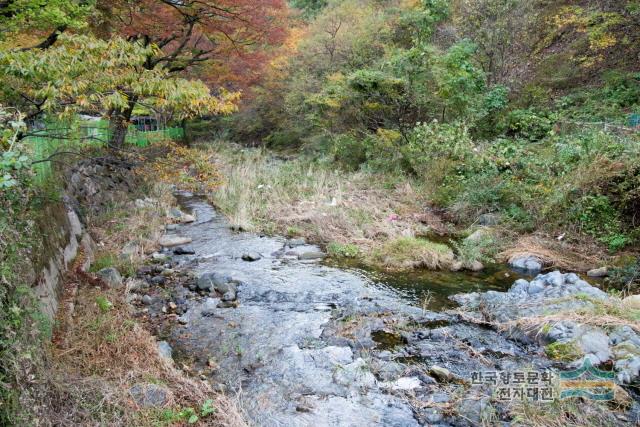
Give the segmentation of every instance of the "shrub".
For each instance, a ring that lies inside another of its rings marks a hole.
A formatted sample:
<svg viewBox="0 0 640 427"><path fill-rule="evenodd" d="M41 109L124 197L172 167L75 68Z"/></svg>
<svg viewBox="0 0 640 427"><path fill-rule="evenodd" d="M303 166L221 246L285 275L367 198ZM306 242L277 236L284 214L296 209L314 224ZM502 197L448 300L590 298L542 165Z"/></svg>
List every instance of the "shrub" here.
<svg viewBox="0 0 640 427"><path fill-rule="evenodd" d="M402 237L387 242L373 254L374 260L385 267L391 269L410 269L425 268L434 270L439 269L448 268L453 264L454 258L453 251L446 245L432 242L428 240L409 237Z"/></svg>
<svg viewBox="0 0 640 427"><path fill-rule="evenodd" d="M327 246L327 250L330 256L337 258L356 258L360 254L360 250L356 245L350 244L343 244L336 242L332 242Z"/></svg>
<svg viewBox="0 0 640 427"><path fill-rule="evenodd" d="M349 170L357 170L361 164L365 163L367 159L367 155L365 145L363 141L349 134L341 134L332 139L333 145L332 149L335 160Z"/></svg>
<svg viewBox="0 0 640 427"><path fill-rule="evenodd" d="M575 343L571 342L555 342L550 344L545 347L545 352L548 357L554 360L569 362L576 360L582 357L582 353Z"/></svg>
<svg viewBox="0 0 640 427"><path fill-rule="evenodd" d="M552 114L539 111L532 109L522 109L510 111L506 116L503 128L508 134L533 141L539 141L549 134L554 124L555 120Z"/></svg>
<svg viewBox="0 0 640 427"><path fill-rule="evenodd" d="M616 251L622 249L633 240L623 233L622 227L618 211L612 205L608 197L603 195L590 195L584 197L579 201L577 206L574 211L574 217L576 221L581 227L583 231L595 237L600 241L608 245L611 251Z"/></svg>
<svg viewBox="0 0 640 427"><path fill-rule="evenodd" d="M431 123L417 124L408 137L409 141L403 149L404 158L413 173L426 180L434 182L435 185L442 184L446 181L454 183L468 176L479 166L477 153L475 151L475 147L466 127L461 124L441 124L435 121Z"/></svg>
<svg viewBox="0 0 640 427"><path fill-rule="evenodd" d="M613 268L609 270L609 281L616 289L627 289L635 292L639 284L640 286L640 258L634 257L627 260L619 266Z"/></svg>
<svg viewBox="0 0 640 427"><path fill-rule="evenodd" d="M497 242L494 236L490 233L480 233L477 237L467 238L459 242L451 241L451 243L456 252L458 260L466 267L471 266L474 262L479 261L485 263L489 263L494 262L494 258L497 252Z"/></svg>
<svg viewBox="0 0 640 427"><path fill-rule="evenodd" d="M603 79L605 83L604 93L607 98L607 101L617 106L624 108L640 104L640 73L627 73L616 70L610 70L604 74Z"/></svg>

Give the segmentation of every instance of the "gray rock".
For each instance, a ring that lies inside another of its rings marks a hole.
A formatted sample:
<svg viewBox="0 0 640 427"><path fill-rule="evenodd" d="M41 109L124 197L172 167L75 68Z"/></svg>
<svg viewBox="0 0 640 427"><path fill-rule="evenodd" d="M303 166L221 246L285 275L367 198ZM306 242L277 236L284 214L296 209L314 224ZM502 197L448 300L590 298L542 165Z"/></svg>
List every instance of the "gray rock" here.
<svg viewBox="0 0 640 427"><path fill-rule="evenodd" d="M183 223L192 223L196 221L196 219L194 215L187 214L183 214L179 219L180 222Z"/></svg>
<svg viewBox="0 0 640 427"><path fill-rule="evenodd" d="M484 226L494 226L499 224L501 219L499 214L495 213L486 213L479 216L477 221L479 225Z"/></svg>
<svg viewBox="0 0 640 427"><path fill-rule="evenodd" d="M626 354L620 358L615 361L614 367L617 373L617 378L620 383L625 384L629 384L636 381L640 374L640 356L636 355Z"/></svg>
<svg viewBox="0 0 640 427"><path fill-rule="evenodd" d="M543 291L545 287L544 283L535 280L530 282L527 291L530 295L533 295Z"/></svg>
<svg viewBox="0 0 640 427"><path fill-rule="evenodd" d="M578 339L578 344L585 355L594 355L596 360L591 359L595 365L609 361L611 358L611 353L609 347L609 337L601 330L597 328L593 328L583 332Z"/></svg>
<svg viewBox="0 0 640 427"><path fill-rule="evenodd" d="M599 278L608 276L608 268L606 267L600 267L602 268L593 269L587 272L587 277Z"/></svg>
<svg viewBox="0 0 640 427"><path fill-rule="evenodd" d="M162 358L169 360L172 360L172 349L170 345L167 341L161 341L159 342L158 343L158 352Z"/></svg>
<svg viewBox="0 0 640 427"><path fill-rule="evenodd" d="M164 261L168 259L168 255L156 252L151 255L151 258L156 261Z"/></svg>
<svg viewBox="0 0 640 427"><path fill-rule="evenodd" d="M242 255L242 259L245 261L252 262L260 260L262 257L259 253L255 252L250 252Z"/></svg>
<svg viewBox="0 0 640 427"><path fill-rule="evenodd" d="M628 342L632 345L636 347L640 348L640 337L630 326L626 325L615 328L610 335L610 344L614 346L624 342Z"/></svg>
<svg viewBox="0 0 640 427"><path fill-rule="evenodd" d="M154 276L154 277L150 279L150 283L154 285L161 285L165 284L166 280L166 278L162 276Z"/></svg>
<svg viewBox="0 0 640 427"><path fill-rule="evenodd" d="M449 402L452 398L446 393L442 392L438 392L433 394L429 397L429 401L433 402L434 403L445 403Z"/></svg>
<svg viewBox="0 0 640 427"><path fill-rule="evenodd" d="M158 242L161 246L166 247L170 247L184 245L192 242L192 239L189 237L180 236L176 235L166 235L162 237Z"/></svg>
<svg viewBox="0 0 640 427"><path fill-rule="evenodd" d="M368 366L364 359L359 358L350 364L338 366L333 376L335 383L345 386L353 386L367 388L373 387L376 382L374 375L368 370Z"/></svg>
<svg viewBox="0 0 640 427"><path fill-rule="evenodd" d="M391 383L387 383L380 385L384 388L389 388L392 390L396 390L404 391L413 390L421 387L422 385L420 379L417 377L402 377Z"/></svg>
<svg viewBox="0 0 640 427"><path fill-rule="evenodd" d="M443 420L443 416L440 410L439 410L435 408L424 408L420 413L426 422L430 424L435 424L439 423Z"/></svg>
<svg viewBox="0 0 640 427"><path fill-rule="evenodd" d="M573 273L567 273L569 274L565 274L564 281L565 279L565 283L570 284L575 284L581 281L581 280L577 274Z"/></svg>
<svg viewBox="0 0 640 427"><path fill-rule="evenodd" d="M200 276L197 281L197 287L201 290L206 291L214 289L224 294L230 289L229 284L231 277L227 275L222 274L215 272L211 273L206 273Z"/></svg>
<svg viewBox="0 0 640 427"><path fill-rule="evenodd" d="M176 247L173 251L174 254L177 255L191 255L195 254L195 251L192 249L190 249L182 247Z"/></svg>
<svg viewBox="0 0 640 427"><path fill-rule="evenodd" d="M509 261L510 266L517 269L530 273L534 273L538 272L542 270L543 264L542 260L538 257L534 255L528 254L523 254L511 258Z"/></svg>
<svg viewBox="0 0 640 427"><path fill-rule="evenodd" d="M573 340L575 338L578 328L574 322L570 321L563 321L554 323L546 334L545 341L551 343L559 341L564 342Z"/></svg>
<svg viewBox="0 0 640 427"><path fill-rule="evenodd" d="M145 408L159 408L164 406L169 400L170 392L167 388L154 384L148 383L150 384L137 384L130 388L129 393L138 405Z"/></svg>
<svg viewBox="0 0 640 427"><path fill-rule="evenodd" d="M100 270L96 273L99 278L106 283L108 287L116 289L122 287L123 283L122 277L117 269L112 267L108 267Z"/></svg>
<svg viewBox="0 0 640 427"><path fill-rule="evenodd" d="M473 425L479 425L483 424L483 421L487 420L491 417L492 409L489 399L485 397L483 398L471 399L465 399L458 405L457 410L458 414L468 421Z"/></svg>
<svg viewBox="0 0 640 427"><path fill-rule="evenodd" d="M303 260L313 260L325 258L326 254L320 251L309 251L307 252L303 252L302 254L298 255L298 259Z"/></svg>
<svg viewBox="0 0 640 427"><path fill-rule="evenodd" d="M130 259L136 255L140 250L139 245L135 242L129 242L122 248L121 253L121 258L124 259Z"/></svg>
<svg viewBox="0 0 640 427"><path fill-rule="evenodd" d="M429 368L429 374L436 378L439 382L448 382L455 378L454 377L448 369L441 367L437 365L434 365Z"/></svg>
<svg viewBox="0 0 640 427"><path fill-rule="evenodd" d="M557 287L561 287L563 286L565 282L563 274L559 271L553 271L544 276L543 275L544 280L548 285Z"/></svg>
<svg viewBox="0 0 640 427"><path fill-rule="evenodd" d="M476 272L482 271L484 269L484 265L479 261L478 262L477 260L472 262L468 265L468 269L471 271Z"/></svg>
<svg viewBox="0 0 640 427"><path fill-rule="evenodd" d="M481 294L471 294L457 295L451 298L460 304L468 311L474 312L480 310L487 320L502 322L514 320L523 317L537 316L549 313L579 309L593 305L588 299L570 297L579 295L586 295L593 299L602 300L607 300L609 295L581 280L575 280L572 274L564 275L557 271L542 275L539 275L530 282L521 279L515 282L511 289L507 292L499 292L491 291ZM572 285L568 281L576 281Z"/></svg>
<svg viewBox="0 0 640 427"><path fill-rule="evenodd" d="M306 243L305 239L303 238L296 238L292 239L289 239L286 243L287 246L291 248L292 248L305 245Z"/></svg>
<svg viewBox="0 0 640 427"><path fill-rule="evenodd" d="M153 299L152 297L148 295L144 295L143 297L142 295L142 303L145 305L150 305L153 303Z"/></svg>
<svg viewBox="0 0 640 427"><path fill-rule="evenodd" d="M489 238L493 235L492 229L486 227L482 227L474 231L474 232L464 239L467 242L477 243L480 242L485 239Z"/></svg>
<svg viewBox="0 0 640 427"><path fill-rule="evenodd" d="M222 298L221 298L223 302L229 302L234 301L237 299L237 295L236 291L230 290L229 291L223 294Z"/></svg>

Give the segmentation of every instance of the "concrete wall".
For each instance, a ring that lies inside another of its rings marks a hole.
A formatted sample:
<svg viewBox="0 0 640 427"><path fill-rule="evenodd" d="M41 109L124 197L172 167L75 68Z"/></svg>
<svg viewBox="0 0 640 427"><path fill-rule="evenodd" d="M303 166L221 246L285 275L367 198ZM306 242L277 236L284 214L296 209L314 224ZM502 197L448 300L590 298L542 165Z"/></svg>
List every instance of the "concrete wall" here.
<svg viewBox="0 0 640 427"><path fill-rule="evenodd" d="M90 236L86 232L78 215L72 207L69 198L65 197L62 202L58 202L45 207L46 213L43 221L40 225L44 246L43 251L34 262L34 269L35 281L34 294L40 299L42 312L52 321L58 309L60 297L62 293L63 280L65 272L72 267L72 264L81 249L84 253L84 269L88 268L89 263L93 256L93 243Z"/></svg>

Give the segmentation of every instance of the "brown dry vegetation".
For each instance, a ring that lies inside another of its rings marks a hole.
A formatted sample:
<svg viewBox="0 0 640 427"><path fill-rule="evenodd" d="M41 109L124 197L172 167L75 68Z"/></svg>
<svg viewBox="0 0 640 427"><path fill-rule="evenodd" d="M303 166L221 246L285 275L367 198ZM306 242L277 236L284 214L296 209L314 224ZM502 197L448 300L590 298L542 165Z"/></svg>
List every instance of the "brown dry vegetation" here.
<svg viewBox="0 0 640 427"><path fill-rule="evenodd" d="M89 425L93 424L124 425L167 425L180 424L187 420L176 420L171 422L169 414L177 414L185 408L196 408L196 413L206 400L212 400L217 412L212 416L201 419L200 425L239 426L244 425L240 411L234 405L232 400L214 392L209 384L189 377L158 355L156 340L132 316L122 290L105 290L86 282L81 276L71 274L68 278L65 309L60 311L57 331L52 349L42 405L47 410L42 415L45 425ZM168 399L164 408L150 409L139 407L129 394L129 389L137 383L150 383L162 385L168 389ZM98 300L111 302L112 306L108 311L99 305ZM70 307L74 307L73 313L69 312Z"/></svg>
<svg viewBox="0 0 640 427"><path fill-rule="evenodd" d="M355 245L364 261L375 266L398 270L418 268L449 268L453 262L452 254L437 243L465 232L446 222L447 215L442 215L432 208L429 198L433 191L429 182L420 183L405 178L382 173L343 171L318 162L312 163L300 158L280 161L262 150L244 149L227 143L218 142L190 150L211 162L210 168L221 173L221 184L205 189L212 202L227 215L234 226L240 229L306 238L325 247L330 244ZM495 260L505 262L515 255L527 253L539 256L547 267L576 271L586 271L598 265L606 265L611 258L592 240L572 234L563 241L542 233L519 235L503 227L495 227L490 250L502 249Z"/></svg>
<svg viewBox="0 0 640 427"><path fill-rule="evenodd" d="M242 149L227 144L217 143L201 147L205 157L213 155L215 168L219 169L223 176L222 184L209 194L212 202L227 215L234 226L246 230L302 237L324 246L331 243L356 245L366 261L389 268L446 267L452 263L450 251L423 238L444 235L451 230L431 209L423 191L416 183L388 175L363 172L345 172L320 163L311 163L300 159L278 160L259 150ZM413 254L406 251L389 253L390 245L404 247L407 242L421 250Z"/></svg>
<svg viewBox="0 0 640 427"><path fill-rule="evenodd" d="M245 426L243 415L233 399L214 391L210 383L192 378L159 355L156 340L135 317L127 300L127 288L108 289L93 275L80 269L86 255L82 254L77 259L74 267L65 279L64 292L56 322L52 345L45 351L44 366L29 365L23 377L29 381L22 385L21 400L23 407L29 407L36 418L36 424L68 426L89 425L154 426L161 425L185 425L192 414L199 416L198 425L225 426ZM144 191L152 198L146 207L136 207L130 200L88 220L88 227L97 244L96 255L103 266L115 265L125 273L131 274L142 261L144 254L155 249L163 226L167 219L166 212L173 201L168 186L155 186ZM162 408L146 408L138 406L129 391L135 384L155 384L166 387L168 399ZM133 240L137 249L124 260L120 255L123 246ZM216 411L203 417L201 409L207 401Z"/></svg>
<svg viewBox="0 0 640 427"><path fill-rule="evenodd" d="M541 259L546 267L555 268L571 271L579 271L584 272L598 265L606 265L611 257L591 240L582 239L578 242L573 242L559 241L555 237L537 233L539 234L523 235L515 238L508 248L499 254L499 259L506 262L514 257L525 254L530 254L535 255Z"/></svg>

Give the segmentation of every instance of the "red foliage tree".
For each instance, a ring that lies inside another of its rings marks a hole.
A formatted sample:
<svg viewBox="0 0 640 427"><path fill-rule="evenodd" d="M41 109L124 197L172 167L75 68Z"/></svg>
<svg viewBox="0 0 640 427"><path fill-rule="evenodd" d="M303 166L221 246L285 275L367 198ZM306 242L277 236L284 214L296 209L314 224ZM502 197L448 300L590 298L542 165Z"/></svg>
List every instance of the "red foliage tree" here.
<svg viewBox="0 0 640 427"><path fill-rule="evenodd" d="M230 84L234 89L241 88L253 79L260 65L267 59L261 47L279 42L287 35L283 22L289 10L284 0L100 0L98 7L108 19L107 30L116 32L134 40L160 47L161 53L147 59L145 68L151 70L162 67L171 72L187 72L215 85ZM129 121L136 100L131 98L130 107L123 111L111 111L111 117L114 134L120 134ZM115 139L113 143L120 146L122 141Z"/></svg>

